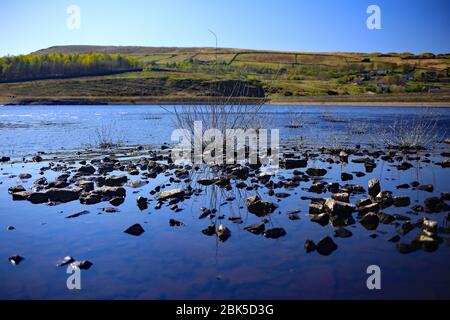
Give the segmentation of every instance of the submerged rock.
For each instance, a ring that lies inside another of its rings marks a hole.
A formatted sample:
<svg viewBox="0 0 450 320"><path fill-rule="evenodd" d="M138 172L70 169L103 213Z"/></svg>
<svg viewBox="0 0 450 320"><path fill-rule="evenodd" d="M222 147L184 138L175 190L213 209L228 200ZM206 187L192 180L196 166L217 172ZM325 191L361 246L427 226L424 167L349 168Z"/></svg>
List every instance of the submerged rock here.
<svg viewBox="0 0 450 320"><path fill-rule="evenodd" d="M377 214L373 212L370 212L366 214L360 219L360 223L368 230L376 230L379 224L379 218Z"/></svg>
<svg viewBox="0 0 450 320"><path fill-rule="evenodd" d="M317 215L316 215L312 217L310 221L315 222L322 226L324 226L328 225L329 221L329 217L328 213L322 213Z"/></svg>
<svg viewBox="0 0 450 320"><path fill-rule="evenodd" d="M330 237L327 236L323 238L317 243L317 252L322 255L327 256L337 249L337 245L334 242Z"/></svg>
<svg viewBox="0 0 450 320"><path fill-rule="evenodd" d="M18 255L16 255L9 257L8 261L9 260L11 264L16 265L20 264L24 259L22 256Z"/></svg>
<svg viewBox="0 0 450 320"><path fill-rule="evenodd" d="M409 206L410 204L410 198L407 196L395 196L397 197L393 197L393 202L394 206L398 207L402 207Z"/></svg>
<svg viewBox="0 0 450 320"><path fill-rule="evenodd" d="M182 222L178 221L174 219L170 219L169 221L169 225L172 227L181 227L186 225Z"/></svg>
<svg viewBox="0 0 450 320"><path fill-rule="evenodd" d="M67 216L66 215L66 219L70 219L79 217L83 215L89 214L91 212L87 210L83 210L85 211L78 212L74 214Z"/></svg>
<svg viewBox="0 0 450 320"><path fill-rule="evenodd" d="M253 224L245 227L244 230L246 230L252 233L257 235L262 234L265 230L265 224L261 222L262 223Z"/></svg>
<svg viewBox="0 0 450 320"><path fill-rule="evenodd" d="M215 224L213 223L211 223L208 227L202 230L202 232L204 235L211 236L215 234L216 233Z"/></svg>
<svg viewBox="0 0 450 320"><path fill-rule="evenodd" d="M271 228L273 229L266 230L264 233L264 237L272 239L276 239L282 237L286 235L286 231L282 228Z"/></svg>
<svg viewBox="0 0 450 320"><path fill-rule="evenodd" d="M441 198L435 197L431 197L424 200L425 207L425 211L432 213L438 213L444 210L448 210L448 206L446 204Z"/></svg>
<svg viewBox="0 0 450 320"><path fill-rule="evenodd" d="M143 233L146 232L140 224L135 224L124 230L124 234L125 233L135 236L139 236Z"/></svg>
<svg viewBox="0 0 450 320"><path fill-rule="evenodd" d="M336 237L343 238L347 238L352 236L352 232L349 230L343 227L339 228L334 231L334 236Z"/></svg>
<svg viewBox="0 0 450 320"><path fill-rule="evenodd" d="M306 240L304 244L305 251L308 253L309 253L316 250L316 248L317 248L315 243L311 240Z"/></svg>

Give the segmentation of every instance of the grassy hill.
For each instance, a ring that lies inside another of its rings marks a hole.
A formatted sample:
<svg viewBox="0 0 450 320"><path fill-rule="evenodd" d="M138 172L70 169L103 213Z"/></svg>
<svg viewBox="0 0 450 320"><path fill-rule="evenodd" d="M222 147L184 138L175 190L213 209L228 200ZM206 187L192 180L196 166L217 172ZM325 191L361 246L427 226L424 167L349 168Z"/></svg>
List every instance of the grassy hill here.
<svg viewBox="0 0 450 320"><path fill-rule="evenodd" d="M41 50L21 58L21 63L32 69L34 61L51 58L63 61L63 69L59 72L48 72L38 79L29 77L30 72L22 72L19 77L15 74L16 83L6 77L0 85L0 103L41 103L47 101L91 101L105 103L152 103L201 101L211 96L221 96L236 95L251 98L265 96L272 100L286 103L307 102L320 103L327 102L343 103L372 102L376 103L391 102L450 104L450 54L435 55L430 53L415 55L410 53L288 52L219 48L120 47L111 46L60 46ZM93 54L102 61L101 65L94 59L85 73L79 70ZM116 61L120 59L120 68L109 68L106 61Z"/></svg>

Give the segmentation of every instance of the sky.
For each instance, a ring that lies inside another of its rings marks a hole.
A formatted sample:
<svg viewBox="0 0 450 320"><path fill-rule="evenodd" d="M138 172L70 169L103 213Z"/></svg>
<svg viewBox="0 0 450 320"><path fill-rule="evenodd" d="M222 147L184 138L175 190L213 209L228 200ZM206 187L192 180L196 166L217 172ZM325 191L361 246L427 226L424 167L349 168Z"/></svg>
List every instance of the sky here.
<svg viewBox="0 0 450 320"><path fill-rule="evenodd" d="M450 53L450 0L442 0L266 0L75 0L0 0L0 56L24 54L55 45L118 45L195 47L204 46L215 47L215 39L209 30L217 34L219 47L225 47L270 50L309 51L386 52L423 52ZM366 24L369 15L366 11L369 5L378 5L381 11L381 29L369 30ZM70 30L67 25L68 14L67 9L71 4L80 7L80 29Z"/></svg>

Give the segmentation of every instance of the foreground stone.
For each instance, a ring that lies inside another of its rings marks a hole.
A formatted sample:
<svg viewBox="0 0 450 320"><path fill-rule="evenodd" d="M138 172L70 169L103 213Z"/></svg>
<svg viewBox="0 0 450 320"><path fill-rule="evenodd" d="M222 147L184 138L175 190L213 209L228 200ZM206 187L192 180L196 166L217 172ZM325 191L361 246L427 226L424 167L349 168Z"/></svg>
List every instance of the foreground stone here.
<svg viewBox="0 0 450 320"><path fill-rule="evenodd" d="M135 236L139 236L145 232L145 231L141 225L139 224L135 224L123 231L126 233Z"/></svg>
<svg viewBox="0 0 450 320"><path fill-rule="evenodd" d="M334 242L330 237L327 236L323 238L317 243L317 252L322 255L327 256L337 249L337 246Z"/></svg>

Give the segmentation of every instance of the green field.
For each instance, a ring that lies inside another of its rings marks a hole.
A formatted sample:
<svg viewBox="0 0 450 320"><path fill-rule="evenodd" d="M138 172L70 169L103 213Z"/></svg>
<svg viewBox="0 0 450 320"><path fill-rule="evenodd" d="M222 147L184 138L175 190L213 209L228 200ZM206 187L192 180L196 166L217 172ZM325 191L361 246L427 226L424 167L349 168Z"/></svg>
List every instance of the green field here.
<svg viewBox="0 0 450 320"><path fill-rule="evenodd" d="M115 70L117 74L108 74L108 68L103 65L89 69L89 74L76 77L64 72L30 81L26 72L22 74L19 82L4 80L0 85L0 103L18 103L35 99L80 99L127 100L136 102L163 99L200 99L205 97L234 95L233 87L240 86L237 95L252 97L264 95L273 101L300 102L314 101L319 102L335 101L340 102L428 102L450 103L450 54L435 55L428 53L416 55L409 53L358 53L326 52L320 53L264 51L216 48L162 48L140 47L63 46L40 50L23 59L33 61L36 56L57 55L64 61L81 60L77 55L86 55L94 52L105 55L114 55L114 60L125 58ZM123 65L134 69L130 73ZM67 55L76 55L69 60ZM70 65L62 71L70 69Z"/></svg>

